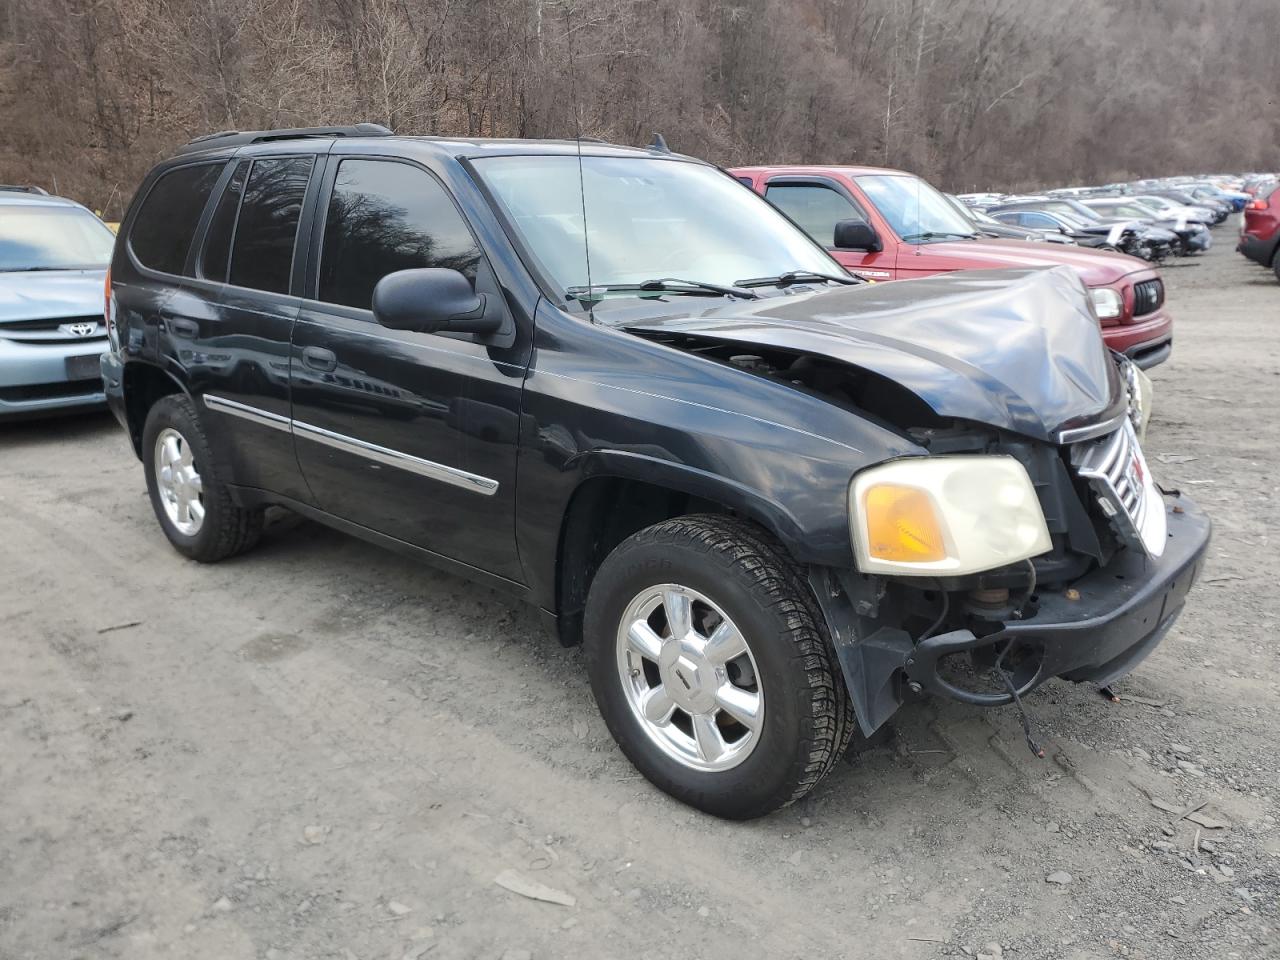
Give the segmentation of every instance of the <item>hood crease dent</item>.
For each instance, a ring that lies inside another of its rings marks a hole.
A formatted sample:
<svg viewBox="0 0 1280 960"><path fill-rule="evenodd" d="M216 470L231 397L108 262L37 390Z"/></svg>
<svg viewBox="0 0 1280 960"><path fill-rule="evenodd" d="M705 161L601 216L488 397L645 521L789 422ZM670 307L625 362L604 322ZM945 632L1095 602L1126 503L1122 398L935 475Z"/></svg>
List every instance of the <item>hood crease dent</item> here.
<svg viewBox="0 0 1280 960"><path fill-rule="evenodd" d="M626 322L623 328L639 333L670 334L824 357L881 375L912 391L940 416L976 421L1052 442L1063 427L1087 425L1112 412L1122 398L1121 379L1104 343L1088 292L1069 267L1044 269L963 271L916 280L848 287L809 294L736 302L691 315Z"/></svg>

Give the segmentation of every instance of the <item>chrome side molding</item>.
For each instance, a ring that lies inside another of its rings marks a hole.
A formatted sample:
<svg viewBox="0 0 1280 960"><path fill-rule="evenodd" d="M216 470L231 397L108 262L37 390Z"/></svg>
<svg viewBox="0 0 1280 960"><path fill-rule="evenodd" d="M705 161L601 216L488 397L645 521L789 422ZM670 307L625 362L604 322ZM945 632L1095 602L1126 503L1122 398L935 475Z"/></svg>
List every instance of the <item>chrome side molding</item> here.
<svg viewBox="0 0 1280 960"><path fill-rule="evenodd" d="M306 439L383 464L486 496L493 496L499 488L499 481L389 448L367 442L216 395L205 394L202 399L208 409L234 416Z"/></svg>
<svg viewBox="0 0 1280 960"><path fill-rule="evenodd" d="M278 414L215 395L205 394L202 398L204 404L208 409L223 413L286 432L290 432L290 418Z"/></svg>

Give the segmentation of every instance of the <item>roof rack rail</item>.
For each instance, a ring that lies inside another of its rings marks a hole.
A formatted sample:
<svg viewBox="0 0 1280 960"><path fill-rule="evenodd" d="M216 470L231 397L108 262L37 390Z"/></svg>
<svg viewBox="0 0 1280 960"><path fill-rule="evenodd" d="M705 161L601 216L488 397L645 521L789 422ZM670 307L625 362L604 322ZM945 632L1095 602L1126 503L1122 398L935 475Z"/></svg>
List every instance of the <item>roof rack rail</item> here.
<svg viewBox="0 0 1280 960"><path fill-rule="evenodd" d="M390 129L381 124L364 122L348 126L290 128L254 131L229 130L196 137L178 150L179 154L209 149L285 140L314 138L376 137L393 135Z"/></svg>
<svg viewBox="0 0 1280 960"><path fill-rule="evenodd" d="M47 191L39 186L29 185L0 185L0 192L17 192L45 196L49 195Z"/></svg>

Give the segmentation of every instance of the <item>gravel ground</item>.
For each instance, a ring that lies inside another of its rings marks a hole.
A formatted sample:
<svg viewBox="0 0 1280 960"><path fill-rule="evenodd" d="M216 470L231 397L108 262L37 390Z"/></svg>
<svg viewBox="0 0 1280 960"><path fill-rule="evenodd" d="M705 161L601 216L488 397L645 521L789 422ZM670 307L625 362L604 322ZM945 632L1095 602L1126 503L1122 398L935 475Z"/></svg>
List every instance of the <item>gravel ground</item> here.
<svg viewBox="0 0 1280 960"><path fill-rule="evenodd" d="M162 540L125 435L105 416L0 427L0 958L493 958L922 958L980 954L1018 958L1259 958L1280 952L1280 770L1274 746L1280 711L1276 553L1280 283L1233 252L1234 227L1222 227L1211 254L1165 271L1178 331L1174 360L1155 371L1156 412L1146 446L1161 481L1196 496L1218 524L1207 571L1174 633L1108 703L1091 687L1053 683L1029 700L1049 758L1031 758L1014 713L933 703L900 712L892 741L841 766L807 801L748 825L718 822L673 802L641 780L613 746L591 698L579 654L547 639L532 614L487 591L317 526L286 519L248 556L210 568L183 561ZM560 903L528 899L496 881L541 888Z"/></svg>

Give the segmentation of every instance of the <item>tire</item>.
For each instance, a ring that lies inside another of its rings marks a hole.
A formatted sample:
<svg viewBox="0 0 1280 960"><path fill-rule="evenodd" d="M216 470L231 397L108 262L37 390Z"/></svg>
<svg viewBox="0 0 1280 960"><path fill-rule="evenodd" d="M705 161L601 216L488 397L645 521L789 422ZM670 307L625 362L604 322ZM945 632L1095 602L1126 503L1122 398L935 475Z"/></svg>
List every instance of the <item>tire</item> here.
<svg viewBox="0 0 1280 960"><path fill-rule="evenodd" d="M1272 260L1272 269L1277 279L1280 280L1280 247L1277 247Z"/></svg>
<svg viewBox="0 0 1280 960"><path fill-rule="evenodd" d="M149 410L143 430L142 453L148 491L155 514L166 537L178 552L198 562L212 563L248 550L258 542L263 526L263 509L246 510L235 505L226 486L220 480L203 426L193 401L183 393L161 397ZM174 451L181 452L182 459L169 464L169 474L165 473L165 460ZM189 505L185 515L180 507L184 501Z"/></svg>
<svg viewBox="0 0 1280 960"><path fill-rule="evenodd" d="M761 816L804 797L828 772L846 749L857 723L819 611L800 570L777 542L754 524L717 515L685 516L656 524L623 541L603 562L590 587L584 619L584 651L594 695L608 727L623 752L647 779L675 798L715 816L737 820ZM729 683L734 701L750 700L752 679L759 708L751 731L718 705L711 721L713 748L705 754L697 734L708 730L707 716L677 705L664 726L649 723L640 705L659 686L673 699L713 696L717 704ZM693 599L688 620L696 625L691 643L696 647L698 629L714 637L723 616L742 638L746 652L720 667L711 652L672 662L669 649L688 650L673 640L666 609L678 607L680 590ZM644 623L662 643L660 657L639 655L626 638ZM642 619L652 596L659 597L659 607ZM721 745L727 747L717 760L707 761Z"/></svg>

